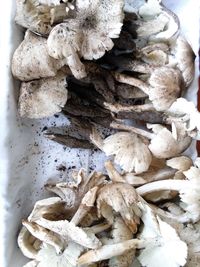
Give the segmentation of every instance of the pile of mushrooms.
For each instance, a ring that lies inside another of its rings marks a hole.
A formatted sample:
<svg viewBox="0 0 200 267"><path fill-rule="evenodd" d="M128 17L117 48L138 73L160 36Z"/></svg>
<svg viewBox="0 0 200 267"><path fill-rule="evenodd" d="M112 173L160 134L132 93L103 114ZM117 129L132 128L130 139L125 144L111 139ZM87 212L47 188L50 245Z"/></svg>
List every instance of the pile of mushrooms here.
<svg viewBox="0 0 200 267"><path fill-rule="evenodd" d="M64 133L58 128L47 129L44 134L49 140L71 148L91 149L98 148L110 158L105 164L107 173L94 172L88 176L82 169L69 183L46 184L46 189L58 196L38 201L27 220L23 220L23 227L19 234L18 244L24 255L32 260L25 267L74 266L104 266L127 267L131 266L160 267L164 262L167 267L185 266L190 267L198 266L200 244L196 240L199 233L200 210L199 205L200 179L199 160L194 162L184 154L194 139L200 139L200 114L194 104L183 97L193 81L195 56L189 43L182 34L178 17L158 0L39 0L17 0L16 23L26 29L24 39L14 53L12 60L12 72L14 77L21 81L18 105L19 115L24 118L41 119L62 112L70 122Z"/></svg>
<svg viewBox="0 0 200 267"><path fill-rule="evenodd" d="M199 158L194 165L190 158L182 156L163 162L154 162L154 176L152 171L142 178L136 175L124 174L117 171L111 161L105 162L106 173L91 172L88 176L83 169L73 175L70 182L54 183L49 183L44 186L47 190L57 195L36 202L32 211L28 218L22 221L23 226L18 236L18 244L23 254L31 260L23 266L37 266L41 267L54 266L139 266L155 267L164 265L171 267L185 266L194 267L199 258L198 250L199 246L199 227L200 211L199 204L200 179ZM161 197L168 194L168 202L157 205L151 204L149 199L159 198L157 192ZM169 191L175 192L173 198L177 193L180 197L175 203L169 201ZM139 184L143 180L143 185Z"/></svg>

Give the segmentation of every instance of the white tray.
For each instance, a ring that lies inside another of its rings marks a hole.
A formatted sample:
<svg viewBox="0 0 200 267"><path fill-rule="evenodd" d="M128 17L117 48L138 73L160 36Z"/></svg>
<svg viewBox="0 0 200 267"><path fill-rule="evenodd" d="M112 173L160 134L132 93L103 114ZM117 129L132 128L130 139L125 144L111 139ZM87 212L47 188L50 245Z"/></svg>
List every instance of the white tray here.
<svg viewBox="0 0 200 267"><path fill-rule="evenodd" d="M16 241L17 234L21 226L21 219L27 217L35 201L48 195L43 189L43 185L47 179L63 180L73 168L79 169L81 167L92 169L102 170L103 166L104 157L102 153L98 152L91 153L87 151L76 149L68 149L64 150L63 147L45 139L42 135L42 131L45 126L63 126L68 121L60 114L59 119L54 117L43 120L21 120L17 114L17 104L18 86L17 82L13 81L10 71L10 60L13 52L23 38L22 29L18 27L14 24L15 5L15 0L8 0L3 3L0 10L0 49L1 53L0 62L1 71L0 107L0 184L1 222L0 227L1 235L0 246L2 246L0 258L2 262L0 267L21 267L27 260L18 249ZM165 0L164 3L178 14L181 22L182 31L191 44L196 54L198 54L199 40L199 14L198 1L194 0ZM196 96L198 85L198 73L196 73L195 79L187 94L187 98L196 103ZM67 167L67 172L61 172L56 169L59 164L63 164ZM194 145L189 152L195 156L195 150ZM196 65L198 70L198 60L196 60Z"/></svg>

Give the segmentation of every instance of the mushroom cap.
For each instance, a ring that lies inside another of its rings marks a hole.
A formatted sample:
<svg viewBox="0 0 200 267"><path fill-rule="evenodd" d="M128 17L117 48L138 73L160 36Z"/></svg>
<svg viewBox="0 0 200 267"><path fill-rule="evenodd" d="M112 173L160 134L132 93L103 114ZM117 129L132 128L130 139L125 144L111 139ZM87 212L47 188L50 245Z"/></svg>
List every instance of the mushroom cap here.
<svg viewBox="0 0 200 267"><path fill-rule="evenodd" d="M185 156L181 156L177 157L170 159L166 161L166 165L174 169L176 169L180 171L185 171L189 169L193 164L192 160L189 157Z"/></svg>
<svg viewBox="0 0 200 267"><path fill-rule="evenodd" d="M141 237L142 238L146 239L154 237L160 241L159 244L150 243L140 254L138 258L140 262L143 266L151 267L164 266L177 267L186 265L187 253L187 244L181 241L174 228L173 229L170 225L163 221L157 216L156 217L157 223L153 225L155 225L154 232L152 228L150 229L144 229L149 226L145 224Z"/></svg>
<svg viewBox="0 0 200 267"><path fill-rule="evenodd" d="M52 24L61 21L67 17L68 10L67 9L67 5L64 3L60 3L60 1L56 0L25 0L27 1L21 0L17 0L16 3L17 4L16 11L16 15L15 19L16 23L24 27L41 34L48 34L52 28Z"/></svg>
<svg viewBox="0 0 200 267"><path fill-rule="evenodd" d="M179 35L176 41L176 44L174 50L176 58L178 65L178 67L182 73L183 78L185 85L186 89L192 83L195 73L195 67L194 65L195 55L190 45L186 39L183 36Z"/></svg>
<svg viewBox="0 0 200 267"><path fill-rule="evenodd" d="M30 82L24 82L21 84L19 100L19 106L18 110L21 117L25 117L37 119L52 116L56 113L60 112L66 103L68 94L66 87L67 86L66 79L66 75L60 71L55 77L49 78L44 78L39 80L35 80Z"/></svg>
<svg viewBox="0 0 200 267"><path fill-rule="evenodd" d="M35 34L29 31L27 31L24 39L17 49L15 51L12 60L12 72L15 77L22 81L28 81L36 79L55 76L57 72L65 63L61 60L57 60L49 56L47 48L47 43L46 39Z"/></svg>
<svg viewBox="0 0 200 267"><path fill-rule="evenodd" d="M161 125L152 125L148 124L147 128L152 128L153 131L156 135L151 141L149 148L153 155L158 158L169 158L177 156L188 148L191 143L191 139L183 129L183 125L179 124L174 125L174 127L172 130L172 132L165 127ZM177 136L174 135L177 134Z"/></svg>
<svg viewBox="0 0 200 267"><path fill-rule="evenodd" d="M125 171L130 172L134 170L137 173L141 173L147 170L148 170L150 164L152 159L151 154L148 149L147 145L145 145L140 137L133 133L122 132L118 132L118 133L112 135L105 139L103 143L103 150L106 154L107 156L111 155L115 155L114 161L122 167Z"/></svg>
<svg viewBox="0 0 200 267"><path fill-rule="evenodd" d="M114 219L113 215L112 210L119 213L126 224L133 233L137 230L137 224L139 224L140 211L138 207L137 208L138 197L136 192L133 187L127 184L121 183L116 183L114 184L108 184L99 190L97 200L97 206L99 215L101 215L107 219L110 223L112 223Z"/></svg>
<svg viewBox="0 0 200 267"><path fill-rule="evenodd" d="M19 233L17 240L18 245L23 254L30 259L36 259L38 254L39 249L36 249L34 246L34 242L38 239L33 236L26 228L26 227L23 226Z"/></svg>
<svg viewBox="0 0 200 267"><path fill-rule="evenodd" d="M159 68L155 69L149 79L149 83L151 87L148 94L149 94L149 98L153 103L154 107L159 111L164 111L168 109L176 99L180 96L181 92L181 86L182 80L181 73L177 70L164 66Z"/></svg>
<svg viewBox="0 0 200 267"><path fill-rule="evenodd" d="M200 169L197 167L192 166L189 170L183 172L186 177L190 182L191 183L187 186L189 187L183 187L181 191L180 189L180 196L181 200L183 203L183 208L187 211L188 215L192 220L194 222L195 222L199 221L200 217L200 210L199 206L200 196Z"/></svg>
<svg viewBox="0 0 200 267"><path fill-rule="evenodd" d="M44 244L39 253L38 257L39 263L38 262L38 267L48 267L46 266L53 267L57 266L62 267L66 267L64 266L73 267L77 265L77 263L76 262L81 253L83 252L84 248L81 246L73 242L69 242L66 248L63 253L59 255L57 254L56 254L55 250L52 246L45 244Z"/></svg>

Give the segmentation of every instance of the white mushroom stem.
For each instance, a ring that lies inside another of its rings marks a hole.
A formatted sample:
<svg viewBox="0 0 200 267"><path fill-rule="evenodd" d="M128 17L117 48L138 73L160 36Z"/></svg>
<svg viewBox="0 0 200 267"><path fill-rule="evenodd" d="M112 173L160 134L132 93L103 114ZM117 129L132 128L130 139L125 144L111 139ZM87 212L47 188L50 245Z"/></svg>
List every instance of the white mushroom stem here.
<svg viewBox="0 0 200 267"><path fill-rule="evenodd" d="M127 125L123 125L116 122L112 122L110 125L110 127L115 129L127 131L133 132L137 134L147 138L148 139L153 139L156 135L147 131L131 126Z"/></svg>
<svg viewBox="0 0 200 267"><path fill-rule="evenodd" d="M110 224L106 223L102 223L95 225L89 228L94 234L97 234L102 232L110 228L112 226Z"/></svg>
<svg viewBox="0 0 200 267"><path fill-rule="evenodd" d="M67 64L71 70L76 79L81 79L87 76L85 69L85 66L84 65L80 60L77 54L75 52L74 54L68 57L67 56L66 62L67 60Z"/></svg>
<svg viewBox="0 0 200 267"><path fill-rule="evenodd" d="M78 209L71 220L71 223L75 223L73 224L78 225L81 221L83 219L93 206L95 202L96 198L96 195L99 188L97 187L98 186L94 187L87 192L83 198L80 205Z"/></svg>
<svg viewBox="0 0 200 267"><path fill-rule="evenodd" d="M173 220L177 222L183 223L187 223L192 222L188 216L187 212L183 212L182 214L176 215L157 207L157 206L150 204L150 206L154 211L157 214L162 218L167 218Z"/></svg>
<svg viewBox="0 0 200 267"><path fill-rule="evenodd" d="M155 239L142 240L136 239L128 240L123 242L112 244L105 245L98 249L92 250L89 251L82 255L78 260L78 265L83 265L92 263L104 260L109 259L112 257L118 256L123 254L132 249L140 249L144 248L150 244L156 244L160 242L155 238Z"/></svg>
<svg viewBox="0 0 200 267"><path fill-rule="evenodd" d="M123 105L116 103L118 104L113 104L105 102L104 103L105 108L109 109L110 111L115 113L122 112L129 112L133 111L136 112L151 111L155 111L155 109L152 103L142 104L144 105L139 105L127 106Z"/></svg>
<svg viewBox="0 0 200 267"><path fill-rule="evenodd" d="M146 83L136 78L129 76L125 74L114 72L116 73L113 73L114 76L117 81L123 83L131 85L137 87L147 94L148 96L149 94L150 89L149 87Z"/></svg>
<svg viewBox="0 0 200 267"><path fill-rule="evenodd" d="M106 161L105 163L105 167L109 177L113 182L125 182L124 178L122 177L114 167L111 161Z"/></svg>
<svg viewBox="0 0 200 267"><path fill-rule="evenodd" d="M59 254L63 251L64 247L64 244L62 239L57 234L50 231L41 226L40 226L33 222L29 222L25 220L23 220L22 223L27 229L31 234L40 240L54 247L57 253Z"/></svg>
<svg viewBox="0 0 200 267"><path fill-rule="evenodd" d="M181 191L182 189L186 189L191 187L191 182L186 180L176 180L171 179L167 180L157 181L150 183L146 184L137 188L136 190L139 195L143 196L150 193L159 191L166 190Z"/></svg>

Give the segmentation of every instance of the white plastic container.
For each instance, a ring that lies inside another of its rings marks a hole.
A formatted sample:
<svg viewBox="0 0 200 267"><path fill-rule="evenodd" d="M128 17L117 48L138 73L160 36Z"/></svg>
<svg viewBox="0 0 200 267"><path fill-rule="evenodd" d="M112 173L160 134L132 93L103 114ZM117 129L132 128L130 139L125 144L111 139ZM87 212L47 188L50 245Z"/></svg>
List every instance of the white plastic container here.
<svg viewBox="0 0 200 267"><path fill-rule="evenodd" d="M63 180L73 168L77 169L83 167L89 170L94 169L102 170L103 166L104 156L102 153L98 152L91 153L87 151L75 149L72 150L68 149L64 150L62 146L46 140L41 134L45 126L64 126L67 122L66 118L60 115L58 119L54 117L43 120L21 120L17 114L17 107L18 83L13 80L10 70L10 62L13 52L23 38L23 29L15 25L14 21L15 7L15 0L3 1L0 11L0 65L1 69L0 76L1 81L0 96L0 167L1 213L1 223L0 227L1 235L0 246L2 246L0 260L1 258L0 267L21 267L27 260L18 249L16 241L18 232L21 226L21 219L27 217L35 201L48 195L43 189L44 182L49 178L59 180ZM198 54L199 40L199 14L198 1L194 0L167 0L163 3L177 13L181 21L182 31L192 46L196 54ZM196 96L198 85L198 74L196 70L195 79L187 94L187 98L196 103ZM61 164L65 165L67 169L66 172L57 171L57 167ZM195 156L195 146L193 146L189 152ZM198 60L196 60L196 65L198 69Z"/></svg>

